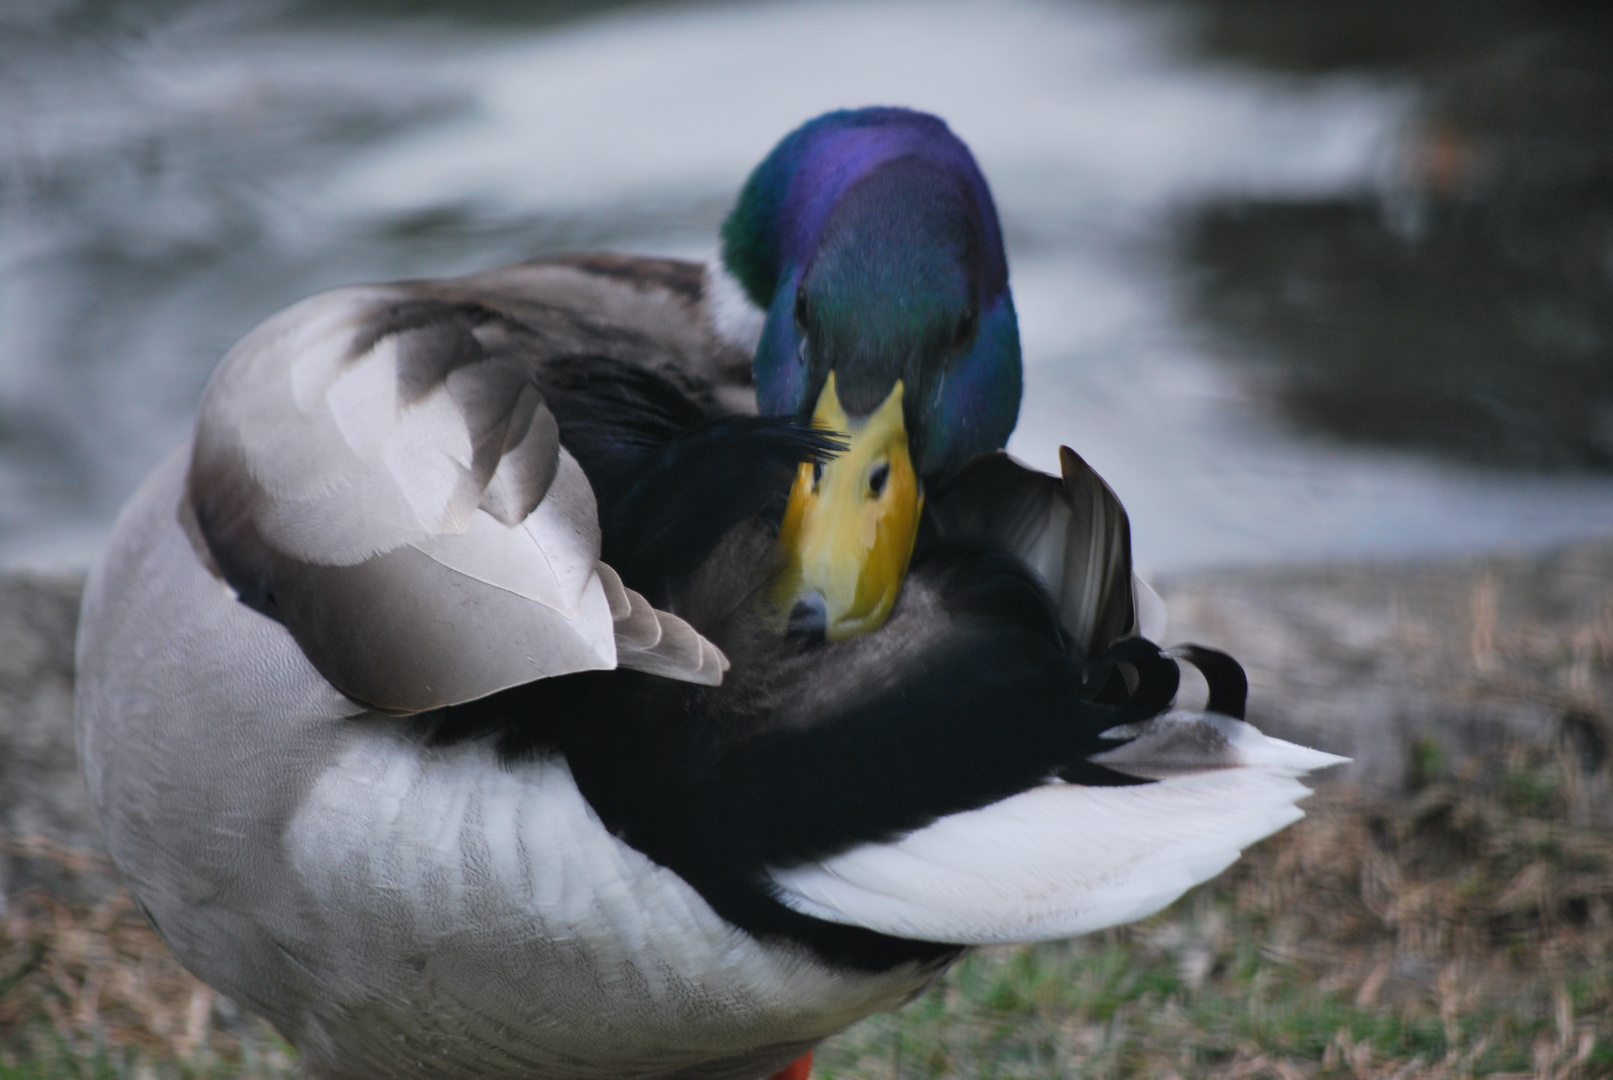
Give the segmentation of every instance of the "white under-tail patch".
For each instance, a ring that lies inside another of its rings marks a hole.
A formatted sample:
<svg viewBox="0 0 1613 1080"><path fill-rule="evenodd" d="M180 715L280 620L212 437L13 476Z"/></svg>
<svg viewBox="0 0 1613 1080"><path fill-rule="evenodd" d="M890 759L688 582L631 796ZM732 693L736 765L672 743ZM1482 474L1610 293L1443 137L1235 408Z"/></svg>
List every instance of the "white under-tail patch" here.
<svg viewBox="0 0 1613 1080"><path fill-rule="evenodd" d="M1268 738L1248 724L1219 715L1176 713L1146 723L1133 743L1093 759L1141 776L1160 777L1156 783L1119 787L1090 787L1054 781L976 810L947 816L890 844L866 844L818 862L768 870L782 902L800 913L905 938L969 945L1049 940L1082 934L1145 917L1232 864L1243 849L1304 816L1296 803L1311 793L1297 777L1348 759Z"/></svg>

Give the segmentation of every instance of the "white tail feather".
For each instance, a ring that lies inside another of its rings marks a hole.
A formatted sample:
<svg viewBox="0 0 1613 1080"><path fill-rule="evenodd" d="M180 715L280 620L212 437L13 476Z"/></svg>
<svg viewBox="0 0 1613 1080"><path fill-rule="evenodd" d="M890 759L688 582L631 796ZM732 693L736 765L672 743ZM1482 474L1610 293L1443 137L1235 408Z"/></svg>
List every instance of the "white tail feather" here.
<svg viewBox="0 0 1613 1080"><path fill-rule="evenodd" d="M1115 751L1099 759L1132 772L1131 762L1168 765L1169 775L1153 784L1097 788L1054 781L977 810L949 815L891 844L866 844L820 862L769 870L781 901L800 913L906 938L970 945L1047 940L1090 932L1150 915L1230 865L1244 848L1304 816L1296 803L1310 793L1297 776L1347 760L1266 737L1246 723L1208 714L1174 714L1148 723L1137 741L1161 754ZM1194 772L1185 755L1195 741L1211 751Z"/></svg>

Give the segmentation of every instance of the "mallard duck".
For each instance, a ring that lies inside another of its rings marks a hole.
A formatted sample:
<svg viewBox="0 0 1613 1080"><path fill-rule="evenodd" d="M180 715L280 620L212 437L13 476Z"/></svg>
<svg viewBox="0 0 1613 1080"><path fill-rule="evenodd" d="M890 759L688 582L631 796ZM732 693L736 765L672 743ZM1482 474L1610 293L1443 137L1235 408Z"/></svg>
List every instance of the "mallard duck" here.
<svg viewBox="0 0 1613 1080"><path fill-rule="evenodd" d="M1142 634L1151 605L1131 575L1128 523L1117 498L1072 451L1054 479L1001 454L1019 402L1019 350L995 210L972 157L939 120L883 108L828 115L787 136L744 186L716 266L610 256L547 260L459 279L337 289L270 317L228 353L206 388L192 440L159 466L126 506L87 588L78 646L78 726L84 770L112 858L153 925L191 971L279 1027L312 1077L766 1077L860 1017L910 1000L971 944L1060 938L1143 916L1225 867L1250 843L1299 817L1300 775L1340 759L1266 738L1242 721L1242 671L1218 652L1188 650L1213 687L1207 711L1170 713L1177 665Z"/></svg>

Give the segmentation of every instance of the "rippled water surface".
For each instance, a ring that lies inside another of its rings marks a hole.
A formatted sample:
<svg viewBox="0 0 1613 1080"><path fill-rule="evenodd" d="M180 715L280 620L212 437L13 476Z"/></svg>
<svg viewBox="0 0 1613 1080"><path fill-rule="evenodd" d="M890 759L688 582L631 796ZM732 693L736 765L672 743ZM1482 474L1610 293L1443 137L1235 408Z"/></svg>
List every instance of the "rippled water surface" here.
<svg viewBox="0 0 1613 1080"><path fill-rule="evenodd" d="M1526 545L1613 530L1613 485L1598 468L1599 397L1559 424L1584 427L1583 454L1533 459L1446 451L1455 442L1413 438L1420 413L1404 396L1464 383L1459 369L1436 369L1434 389L1395 391L1398 413L1367 394L1368 417L1409 415L1382 438L1335 417L1330 378L1365 355L1404 371L1380 309L1354 299L1308 316L1343 272L1293 254L1327 232L1311 225L1272 232L1270 207L1346 207L1407 244L1432 181L1406 164L1422 160L1431 94L1415 74L1389 64L1315 75L1208 58L1189 41L1204 22L1188 8L1070 3L797 2L566 10L564 23L494 17L453 23L350 2L337 16L249 3L0 11L0 562L82 566L94 555L120 502L161 455L184 438L203 380L224 349L262 317L310 292L347 281L460 272L559 250L608 247L703 257L744 174L788 128L825 109L880 101L938 111L974 149L999 199L1025 340L1028 392L1012 451L1050 468L1060 441L1074 446L1107 477L1131 509L1140 560L1157 570L1204 564ZM1610 364L1594 318L1580 327L1569 304L1562 356ZM1391 348L1350 344L1356 307ZM1399 385L1369 372L1369 389ZM1313 333L1277 333L1296 319Z"/></svg>

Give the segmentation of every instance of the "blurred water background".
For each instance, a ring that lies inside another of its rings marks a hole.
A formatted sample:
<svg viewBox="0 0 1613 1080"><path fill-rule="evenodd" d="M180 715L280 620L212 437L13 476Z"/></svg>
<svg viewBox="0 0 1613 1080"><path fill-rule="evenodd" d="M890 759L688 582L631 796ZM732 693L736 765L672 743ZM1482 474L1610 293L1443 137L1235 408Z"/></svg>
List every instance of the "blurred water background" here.
<svg viewBox="0 0 1613 1080"><path fill-rule="evenodd" d="M1141 565L1158 572L1204 565L1533 547L1613 531L1613 20L1600 5L1546 0L1315 0L1139 0L1135 3L933 0L719 4L367 0L0 0L0 566L87 566L132 487L186 432L202 383L224 349L260 319L312 291L352 281L457 273L562 250L608 248L704 257L745 173L787 129L827 108L900 103L941 113L977 153L1003 216L1026 353L1028 391L1012 451L1050 469L1061 441L1085 455L1126 500Z"/></svg>

